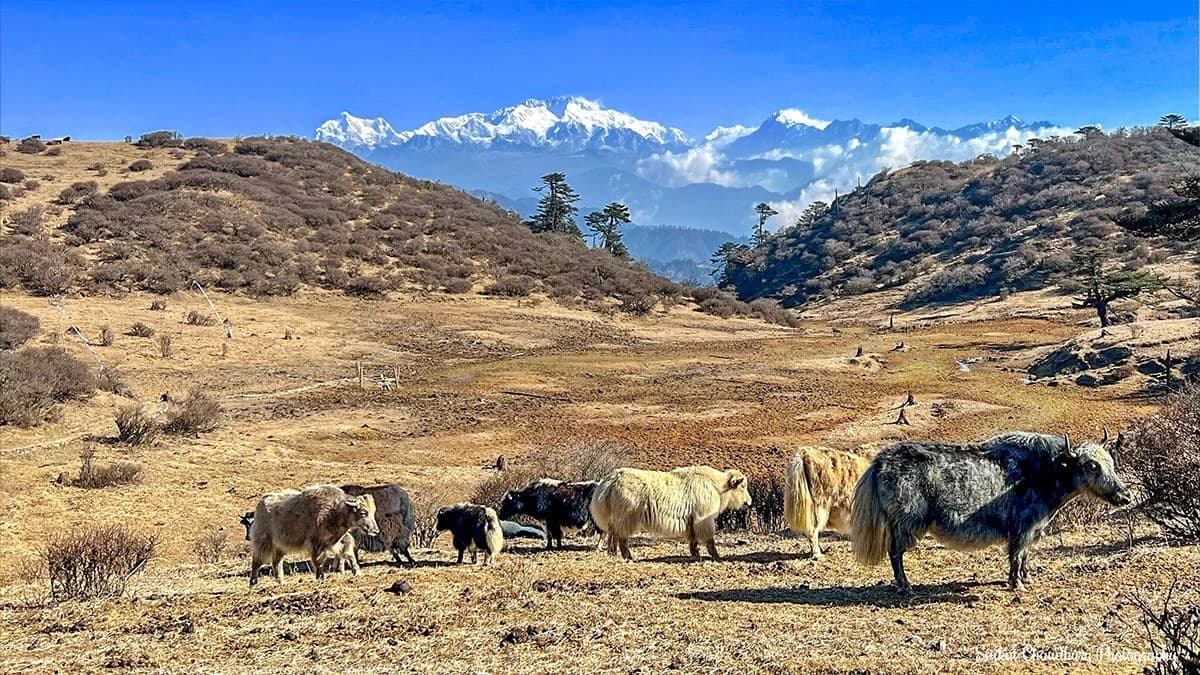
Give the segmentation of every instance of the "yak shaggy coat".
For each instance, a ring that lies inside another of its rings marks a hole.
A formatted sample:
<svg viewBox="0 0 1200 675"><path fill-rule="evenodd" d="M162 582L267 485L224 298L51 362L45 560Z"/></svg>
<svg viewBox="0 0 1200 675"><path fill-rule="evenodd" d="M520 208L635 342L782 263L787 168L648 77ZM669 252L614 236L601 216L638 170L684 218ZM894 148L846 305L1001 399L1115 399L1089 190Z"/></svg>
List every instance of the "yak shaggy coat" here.
<svg viewBox="0 0 1200 675"><path fill-rule="evenodd" d="M927 442L901 442L881 451L857 485L852 518L852 542L857 560L870 565L889 557L898 589L910 589L903 565L903 554L928 532L948 547L969 550L1004 542L1008 545L1010 588L1022 591L1029 578L1027 565L1030 549L1054 514L1068 501L1086 492L1119 506L1130 503L1132 497L1116 473L1113 459L1102 443L1071 444L1069 439L1041 434L1013 432L978 443L957 445Z"/></svg>
<svg viewBox="0 0 1200 675"><path fill-rule="evenodd" d="M547 550L556 542L559 549L563 548L564 529L580 530L590 523L589 505L597 485L596 481L566 482L544 478L531 483L521 490L507 492L502 498L499 511L499 518L509 520L518 515L526 515L543 522Z"/></svg>
<svg viewBox="0 0 1200 675"><path fill-rule="evenodd" d="M594 494L590 507L592 517L598 528L609 535L608 552L614 556L618 549L626 560L632 560L627 540L639 531L666 538L687 539L692 557L699 558L699 544L703 543L714 560L720 558L714 543L716 517L724 511L749 506L751 502L745 475L737 470L720 471L708 466L682 467L668 472L622 468L616 470L601 481Z"/></svg>
<svg viewBox="0 0 1200 675"><path fill-rule="evenodd" d="M499 518L494 509L474 504L462 503L440 509L437 514L437 531L449 530L452 534L454 546L458 554L457 563L462 564L465 551L470 551L472 564L476 563L478 550L485 551L484 566L488 565L497 557L504 547L504 534Z"/></svg>
<svg viewBox="0 0 1200 675"><path fill-rule="evenodd" d="M311 485L300 491L290 490L264 495L257 506L251 527L252 553L250 585L257 584L260 566L268 561L278 582L282 582L284 556L289 553L303 554L309 557L317 579L324 579L323 562L326 550L337 543L352 529L360 529L370 536L379 535L374 516L375 506L371 496L350 497L338 487L331 485Z"/></svg>
<svg viewBox="0 0 1200 675"><path fill-rule="evenodd" d="M822 553L819 543L819 532L830 528L849 535L852 506L856 483L870 465L870 460L851 452L819 447L805 447L800 449L788 464L785 479L784 519L788 527L797 533L809 537L812 559L821 559Z"/></svg>
<svg viewBox="0 0 1200 675"><path fill-rule="evenodd" d="M371 495L376 506L376 520L380 533L372 537L359 530L353 531L356 548L372 552L390 551L396 564L400 564L402 555L411 564L416 564L409 551L410 540L415 527L415 521L412 503L409 494L397 484L387 484L365 487L354 485L342 485L341 489L350 496Z"/></svg>

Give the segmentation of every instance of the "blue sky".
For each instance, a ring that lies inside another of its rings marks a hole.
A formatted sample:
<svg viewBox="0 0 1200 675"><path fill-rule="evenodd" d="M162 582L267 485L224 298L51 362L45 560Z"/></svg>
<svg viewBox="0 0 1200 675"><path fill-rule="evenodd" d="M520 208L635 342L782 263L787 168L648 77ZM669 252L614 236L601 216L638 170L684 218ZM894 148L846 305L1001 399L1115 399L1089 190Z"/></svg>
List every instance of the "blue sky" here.
<svg viewBox="0 0 1200 675"><path fill-rule="evenodd" d="M345 109L361 116L384 116L400 130L436 117L497 108L531 97L578 94L700 136L718 124L755 124L780 107L797 107L820 119L857 117L879 123L906 117L946 128L1012 114L1070 125L1097 122L1108 127L1152 123L1165 111L1198 118L1196 0L1057 2L773 2L735 3L533 2L262 3L38 2L4 0L0 5L0 133L16 136L37 133L105 140L165 127L190 135L309 134L322 121Z"/></svg>

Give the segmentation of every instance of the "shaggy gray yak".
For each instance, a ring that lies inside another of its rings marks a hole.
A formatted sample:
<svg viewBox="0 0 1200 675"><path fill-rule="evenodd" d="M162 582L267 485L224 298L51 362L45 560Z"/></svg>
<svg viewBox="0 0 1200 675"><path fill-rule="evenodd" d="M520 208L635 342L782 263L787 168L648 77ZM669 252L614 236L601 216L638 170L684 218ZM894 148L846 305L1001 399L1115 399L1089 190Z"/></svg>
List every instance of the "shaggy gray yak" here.
<svg viewBox="0 0 1200 675"><path fill-rule="evenodd" d="M928 532L948 547L971 551L1004 541L1008 548L1010 588L1021 591L1028 580L1029 550L1057 511L1077 495L1089 493L1119 507L1131 503L1130 493L1115 472L1113 458L1105 447L1108 437L1107 430L1103 442L1072 445L1069 438L1018 432L1004 434L979 443L951 444L928 442L900 442L881 451L859 481L855 493L852 516L852 545L856 558L864 564L878 564L886 555L890 560L898 589L911 590L903 565L903 554Z"/></svg>

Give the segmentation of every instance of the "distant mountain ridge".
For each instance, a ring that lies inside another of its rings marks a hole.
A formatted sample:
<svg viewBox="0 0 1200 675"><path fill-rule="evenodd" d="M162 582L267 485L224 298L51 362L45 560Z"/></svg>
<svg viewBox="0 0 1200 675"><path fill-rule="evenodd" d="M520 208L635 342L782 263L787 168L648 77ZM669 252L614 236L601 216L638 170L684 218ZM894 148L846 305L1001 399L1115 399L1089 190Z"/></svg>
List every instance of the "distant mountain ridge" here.
<svg viewBox="0 0 1200 675"><path fill-rule="evenodd" d="M487 113L475 112L439 118L406 130L397 130L383 117L368 119L346 112L318 126L314 138L345 148L370 161L413 175L495 195L498 201L526 204L539 175L560 170L589 203L624 202L630 206L635 222L646 225L668 225L714 229L745 235L754 221L753 204L769 201L781 214L770 224L777 228L790 223L809 202L847 192L884 169L897 169L919 160L967 160L983 153L1003 156L1032 137L1071 133L1046 121L1028 123L1013 115L947 130L906 119L881 125L860 120L820 120L797 108L781 108L756 125L726 124L696 140L677 128L606 107L596 100L576 96L528 100Z"/></svg>

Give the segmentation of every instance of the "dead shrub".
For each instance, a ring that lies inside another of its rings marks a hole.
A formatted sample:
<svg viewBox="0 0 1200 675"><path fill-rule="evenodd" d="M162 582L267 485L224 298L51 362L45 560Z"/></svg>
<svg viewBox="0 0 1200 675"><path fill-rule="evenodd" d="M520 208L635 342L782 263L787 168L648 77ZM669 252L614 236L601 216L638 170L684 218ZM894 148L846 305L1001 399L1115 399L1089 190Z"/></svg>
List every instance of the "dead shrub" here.
<svg viewBox="0 0 1200 675"><path fill-rule="evenodd" d="M139 172L153 169L153 163L147 159L140 159L131 163L128 167L129 171L134 172Z"/></svg>
<svg viewBox="0 0 1200 675"><path fill-rule="evenodd" d="M56 157L62 155L62 145L56 145L48 148L45 152L46 156Z"/></svg>
<svg viewBox="0 0 1200 675"><path fill-rule="evenodd" d="M436 527L437 513L440 508L451 505L459 501L452 490L444 485L436 484L426 489L412 492L411 496L414 518L414 529L412 535L412 543L421 548L427 548L431 547L438 534Z"/></svg>
<svg viewBox="0 0 1200 675"><path fill-rule="evenodd" d="M66 206L74 205L84 198L97 195L99 192L98 184L94 181L80 181L72 184L68 187L63 189L56 200L56 203Z"/></svg>
<svg viewBox="0 0 1200 675"><path fill-rule="evenodd" d="M1153 664L1142 671L1147 675L1187 675L1200 672L1200 598L1193 592L1191 602L1175 600L1180 593L1179 581L1175 578L1161 604L1156 604L1136 593L1129 596L1133 605L1140 613L1139 619L1154 659Z"/></svg>
<svg viewBox="0 0 1200 675"><path fill-rule="evenodd" d="M167 303L165 299L158 298L152 301L149 307L150 311L165 311L167 308Z"/></svg>
<svg viewBox="0 0 1200 675"><path fill-rule="evenodd" d="M0 306L0 350L11 350L19 347L37 335L39 330L40 324L39 320L34 316L11 307Z"/></svg>
<svg viewBox="0 0 1200 675"><path fill-rule="evenodd" d="M537 281L531 277L523 275L502 275L483 290L483 294L516 297L528 296L534 289Z"/></svg>
<svg viewBox="0 0 1200 675"><path fill-rule="evenodd" d="M96 377L97 387L101 390L120 396L128 398L135 398L133 391L128 385L122 372L115 366L106 366L101 369Z"/></svg>
<svg viewBox="0 0 1200 675"><path fill-rule="evenodd" d="M526 465L495 472L477 486L468 500L472 503L498 508L503 496L511 490L519 490L535 480L544 477L540 466Z"/></svg>
<svg viewBox="0 0 1200 675"><path fill-rule="evenodd" d="M652 312L657 303L657 298L651 295L642 293L623 293L616 298L619 302L618 309L624 313L636 316L642 316L647 315Z"/></svg>
<svg viewBox="0 0 1200 675"><path fill-rule="evenodd" d="M209 315L192 310L187 313L184 318L184 322L188 325L197 326L214 326L217 322L215 318Z"/></svg>
<svg viewBox="0 0 1200 675"><path fill-rule="evenodd" d="M98 342L101 346L109 346L113 345L115 338L114 334L110 326L106 325L101 327Z"/></svg>
<svg viewBox="0 0 1200 675"><path fill-rule="evenodd" d="M133 405L121 408L116 415L114 420L118 430L118 440L125 444L134 446L141 445L148 445L154 441L160 429L158 422L139 405Z"/></svg>
<svg viewBox="0 0 1200 675"><path fill-rule="evenodd" d="M157 339L157 343L160 351L160 355L164 358L169 358L173 353L173 339L171 335L167 334L160 334Z"/></svg>
<svg viewBox="0 0 1200 675"><path fill-rule="evenodd" d="M1171 536L1188 541L1200 541L1200 492L1196 486L1200 484L1200 387L1192 387L1172 396L1165 407L1158 414L1140 421L1128 432L1122 435L1117 458L1123 469L1133 476L1143 497L1138 508Z"/></svg>
<svg viewBox="0 0 1200 675"><path fill-rule="evenodd" d="M199 390L193 390L186 399L172 406L167 412L167 417L162 429L168 433L177 434L192 434L209 432L217 428L222 420L223 413L220 403L213 397Z"/></svg>
<svg viewBox="0 0 1200 675"><path fill-rule="evenodd" d="M55 600L86 599L120 596L124 593L131 577L143 570L154 555L158 540L153 536L142 536L120 525L79 527L56 535L46 545L42 558L48 574L51 595Z"/></svg>
<svg viewBox="0 0 1200 675"><path fill-rule="evenodd" d="M220 562L229 551L227 532L223 528L213 527L192 542L192 549L198 560L204 564L215 564Z"/></svg>
<svg viewBox="0 0 1200 675"><path fill-rule="evenodd" d="M155 334L155 330L150 326L142 322L135 322L130 328L127 335L146 338L151 337Z"/></svg>
<svg viewBox="0 0 1200 675"><path fill-rule="evenodd" d="M0 351L0 425L34 426L52 417L57 404L71 400L83 399L91 395L96 387L96 381L88 366L60 347L31 347L18 351Z"/></svg>
<svg viewBox="0 0 1200 675"><path fill-rule="evenodd" d="M26 154L39 154L47 148L46 144L38 138L30 137L21 140L17 147L17 151Z"/></svg>
<svg viewBox="0 0 1200 675"><path fill-rule="evenodd" d="M18 169L9 167L0 168L0 183L8 183L12 184L19 183L25 180L26 177L24 173Z"/></svg>
<svg viewBox="0 0 1200 675"><path fill-rule="evenodd" d="M633 450L630 446L611 440L581 442L563 446L548 448L535 453L530 463L536 472L541 473L536 478L548 477L571 482L600 480L616 469L629 465Z"/></svg>
<svg viewBox="0 0 1200 675"><path fill-rule="evenodd" d="M27 191L35 191L40 187L40 183L36 180L31 179L27 180L23 183L23 188Z"/></svg>
<svg viewBox="0 0 1200 675"><path fill-rule="evenodd" d="M140 484L143 478L143 465L134 462L120 461L109 463L100 463L95 460L95 449L90 447L81 454L81 464L79 477L71 483L76 487L90 489L106 488Z"/></svg>

